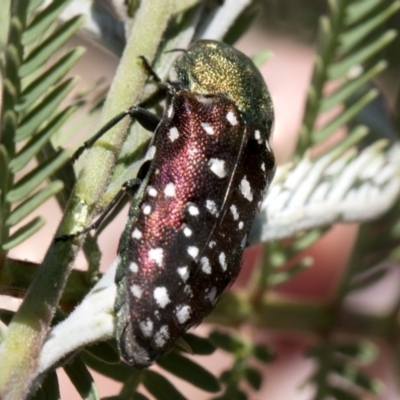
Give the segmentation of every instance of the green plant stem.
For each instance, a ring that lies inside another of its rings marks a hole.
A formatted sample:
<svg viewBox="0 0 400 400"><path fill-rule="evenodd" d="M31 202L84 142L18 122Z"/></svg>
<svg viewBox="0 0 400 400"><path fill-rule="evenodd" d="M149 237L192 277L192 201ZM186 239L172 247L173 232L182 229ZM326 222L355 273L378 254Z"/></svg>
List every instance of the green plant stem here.
<svg viewBox="0 0 400 400"><path fill-rule="evenodd" d="M59 243L51 246L21 306L9 327L8 334L0 349L0 399L5 400L20 400L25 398L32 389L31 385L35 375L41 347L72 266L75 257L83 238L73 242ZM101 124L131 105L138 103L147 75L138 59L138 55L143 55L152 62L171 14L170 2L165 0L155 0L151 2L142 2L133 28L103 112ZM116 157L122 145L130 120L126 120L113 129L88 153L86 166L79 177L68 209L60 227L60 232L66 233L88 224L96 203L105 190L112 172Z"/></svg>

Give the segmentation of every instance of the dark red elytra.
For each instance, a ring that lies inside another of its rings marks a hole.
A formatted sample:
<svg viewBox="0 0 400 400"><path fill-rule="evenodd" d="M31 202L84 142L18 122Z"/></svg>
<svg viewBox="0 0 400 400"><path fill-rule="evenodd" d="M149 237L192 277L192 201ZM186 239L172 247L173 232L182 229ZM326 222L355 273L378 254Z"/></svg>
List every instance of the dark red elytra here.
<svg viewBox="0 0 400 400"><path fill-rule="evenodd" d="M116 280L118 291L115 307L117 321L116 334L122 357L130 364L138 368L148 367L155 359L173 347L174 343L191 327L199 324L210 312L225 288L235 280L239 272L247 235L274 173L275 163L268 141L273 120L273 110L270 96L261 76L251 60L230 46L211 41L201 41L192 45L175 64L168 87L169 97L165 113L155 132L147 157L152 162L132 204L128 221L120 242Z"/></svg>

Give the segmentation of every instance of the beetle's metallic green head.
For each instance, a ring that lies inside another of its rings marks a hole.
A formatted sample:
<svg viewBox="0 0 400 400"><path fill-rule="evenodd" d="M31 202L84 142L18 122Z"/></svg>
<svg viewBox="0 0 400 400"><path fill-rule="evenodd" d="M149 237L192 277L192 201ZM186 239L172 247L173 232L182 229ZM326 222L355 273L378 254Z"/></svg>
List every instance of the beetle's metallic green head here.
<svg viewBox="0 0 400 400"><path fill-rule="evenodd" d="M236 103L245 120L250 123L263 125L270 129L273 119L273 105L268 90L260 73L253 63L247 56L228 45L216 41L204 40L192 44L187 51L175 62L170 79L171 83L179 89L183 89L204 95L224 94Z"/></svg>

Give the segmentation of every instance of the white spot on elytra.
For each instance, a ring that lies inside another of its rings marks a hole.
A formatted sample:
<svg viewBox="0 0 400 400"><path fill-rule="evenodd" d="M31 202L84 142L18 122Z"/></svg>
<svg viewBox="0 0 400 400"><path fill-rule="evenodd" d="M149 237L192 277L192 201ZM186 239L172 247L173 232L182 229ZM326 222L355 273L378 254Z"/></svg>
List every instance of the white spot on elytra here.
<svg viewBox="0 0 400 400"><path fill-rule="evenodd" d="M173 142L179 137L179 132L177 128L176 127L172 127L171 129L170 127L169 133L169 137L172 143Z"/></svg>
<svg viewBox="0 0 400 400"><path fill-rule="evenodd" d="M240 189L242 194L248 201L252 201L253 199L253 195L249 181L248 181L246 176L241 180L240 185Z"/></svg>
<svg viewBox="0 0 400 400"><path fill-rule="evenodd" d="M145 159L146 160L152 160L154 157L156 150L155 146L151 146L147 151L147 153Z"/></svg>
<svg viewBox="0 0 400 400"><path fill-rule="evenodd" d="M155 261L155 262L160 268L162 265L163 257L164 255L163 250L164 249L160 248L149 249L148 256L150 261Z"/></svg>
<svg viewBox="0 0 400 400"><path fill-rule="evenodd" d="M208 293L205 297L207 299L212 303L213 303L216 297L217 293L217 290L214 286Z"/></svg>
<svg viewBox="0 0 400 400"><path fill-rule="evenodd" d="M206 200L206 207L209 212L214 215L218 214L218 212L217 207L215 202L211 200Z"/></svg>
<svg viewBox="0 0 400 400"><path fill-rule="evenodd" d="M227 174L227 172L225 166L225 161L223 160L218 159L214 158L211 158L209 161L210 168L212 172L220 178L224 178Z"/></svg>
<svg viewBox="0 0 400 400"><path fill-rule="evenodd" d="M238 124L238 121L236 117L233 113L234 112L229 111L226 115L226 118L231 125L234 126Z"/></svg>
<svg viewBox="0 0 400 400"><path fill-rule="evenodd" d="M145 337L149 337L152 335L153 329L153 323L148 317L146 320L139 323L139 326L142 332Z"/></svg>
<svg viewBox="0 0 400 400"><path fill-rule="evenodd" d="M177 270L178 273L181 277L184 282L189 278L189 270L187 266L182 266L184 267L178 267Z"/></svg>
<svg viewBox="0 0 400 400"><path fill-rule="evenodd" d="M190 237L192 234L192 230L188 227L186 226L183 230L183 232L186 237Z"/></svg>
<svg viewBox="0 0 400 400"><path fill-rule="evenodd" d="M164 324L154 336L154 340L156 347L158 347L160 348L164 346L169 338L169 333L168 326Z"/></svg>
<svg viewBox="0 0 400 400"><path fill-rule="evenodd" d="M219 255L218 259L221 266L224 272L225 270L226 272L227 266L226 261L226 257L224 252L221 252Z"/></svg>
<svg viewBox="0 0 400 400"><path fill-rule="evenodd" d="M189 297L193 297L193 292L190 286L191 285L186 285L184 288L184 293L188 295Z"/></svg>
<svg viewBox="0 0 400 400"><path fill-rule="evenodd" d="M209 248L211 248L215 247L216 243L215 241L210 241L209 244Z"/></svg>
<svg viewBox="0 0 400 400"><path fill-rule="evenodd" d="M184 324L190 317L191 309L191 307L187 305L181 305L176 307L176 311L175 313L178 320L180 324Z"/></svg>
<svg viewBox="0 0 400 400"><path fill-rule="evenodd" d="M174 184L172 183L168 183L165 187L164 192L165 196L170 197L174 197L176 193L176 188Z"/></svg>
<svg viewBox="0 0 400 400"><path fill-rule="evenodd" d="M132 233L132 238L135 239L141 239L142 237L142 232L138 229L136 227Z"/></svg>
<svg viewBox="0 0 400 400"><path fill-rule="evenodd" d="M199 215L199 211L198 207L194 205L191 205L188 207L188 211L190 215L195 216Z"/></svg>
<svg viewBox="0 0 400 400"><path fill-rule="evenodd" d="M255 130L254 135L255 135L255 139L258 141L260 141L261 137L260 132L259 130Z"/></svg>
<svg viewBox="0 0 400 400"><path fill-rule="evenodd" d="M149 215L151 212L151 206L149 204L145 204L142 209L144 214L147 215Z"/></svg>
<svg viewBox="0 0 400 400"><path fill-rule="evenodd" d="M133 262L131 262L129 266L129 270L133 273L137 273L139 269L139 267L137 263Z"/></svg>
<svg viewBox="0 0 400 400"><path fill-rule="evenodd" d="M199 252L199 249L197 247L193 246L189 246L187 250L188 254L194 259L196 258Z"/></svg>
<svg viewBox="0 0 400 400"><path fill-rule="evenodd" d="M211 274L211 268L209 260L207 257L202 257L200 260L201 268L202 266L202 271L207 274Z"/></svg>
<svg viewBox="0 0 400 400"><path fill-rule="evenodd" d="M239 230L243 229L244 224L241 220L238 225Z"/></svg>
<svg viewBox="0 0 400 400"><path fill-rule="evenodd" d="M261 166L262 171L265 171L265 163L262 163Z"/></svg>
<svg viewBox="0 0 400 400"><path fill-rule="evenodd" d="M171 301L168 294L166 287L156 287L153 292L153 296L157 303L161 308L163 308Z"/></svg>
<svg viewBox="0 0 400 400"><path fill-rule="evenodd" d="M213 127L208 123L201 123L201 126L208 135L214 135L215 133L215 131Z"/></svg>
<svg viewBox="0 0 400 400"><path fill-rule="evenodd" d="M143 290L139 285L133 284L130 289L133 296L139 299L141 298L143 291Z"/></svg>
<svg viewBox="0 0 400 400"><path fill-rule="evenodd" d="M239 214L237 210L237 207L235 205L231 205L230 210L233 216L234 221L235 220L238 220L239 216Z"/></svg>
<svg viewBox="0 0 400 400"><path fill-rule="evenodd" d="M156 197L158 192L157 191L154 187L150 186L148 188L148 192L149 196L154 197Z"/></svg>

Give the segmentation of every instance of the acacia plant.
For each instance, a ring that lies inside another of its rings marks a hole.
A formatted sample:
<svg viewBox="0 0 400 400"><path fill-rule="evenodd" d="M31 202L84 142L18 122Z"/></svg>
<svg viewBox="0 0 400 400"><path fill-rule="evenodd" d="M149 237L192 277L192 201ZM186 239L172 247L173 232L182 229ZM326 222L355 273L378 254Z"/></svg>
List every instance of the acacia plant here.
<svg viewBox="0 0 400 400"><path fill-rule="evenodd" d="M71 132L78 132L78 143L89 133L81 120L98 120L99 127L130 105L141 104L160 114L163 99L138 58L143 54L163 80L167 79L169 69L178 54L167 50L187 48L190 43L203 37L233 44L253 22L257 12L251 0L227 0L220 2L195 0L109 1L106 8L96 3L70 0L2 0L0 33L2 86L0 153L0 294L24 299L16 312L0 308L0 399L60 399L56 368L63 368L83 399L100 399L88 367L122 383L122 390L111 399L185 399L185 394L174 386L162 371L167 371L205 391L214 399L247 399L246 386L259 391L263 380L260 365L273 362L273 349L250 334L264 330L301 331L312 334L313 342L308 352L316 369L307 383L315 388L313 399L355 400L375 395L384 396L384 388L363 367L375 359L378 340L391 348L394 374L400 376L399 318L400 296L390 312L383 315L351 309L345 301L348 296L378 281L386 272L396 267L400 261L399 154L398 134L400 126L400 112L382 112L382 96L372 81L389 65L385 57L397 33L386 24L400 7L399 0L329 0L319 22L314 68L304 108L298 142L290 163L279 166L249 239L249 246L264 243L263 261L258 263L247 286L226 293L208 320L214 328L207 338L189 334L184 337L194 354L203 356L205 366L217 348L230 354L231 365L218 377L179 347L157 360L158 368L137 371L120 361L113 335L114 329L115 269L112 265L103 276L99 271L101 252L97 242L99 234L124 206L123 201L97 232L50 246L40 266L28 261L21 252L18 260L9 253L41 230L48 215L33 216L38 207L54 196L64 214L58 232L73 232L89 226L126 180L137 175L150 136L137 123L124 119L84 154L78 166L69 163ZM319 304L269 295L276 285L286 282L312 264L312 258L297 255L319 239L333 223L340 221L361 223L355 247L341 281L329 303ZM84 47L71 47L65 43L78 32L114 54L120 61L112 84L74 89L77 80L69 71L85 52ZM342 140L318 153L311 151L341 129L348 131ZM88 265L85 271L72 270L75 258L82 248ZM268 50L253 56L258 67L268 60ZM88 115L71 122L78 108ZM282 0L281 6L300 7ZM316 123L326 113L325 124ZM251 330L237 329L250 324Z"/></svg>

